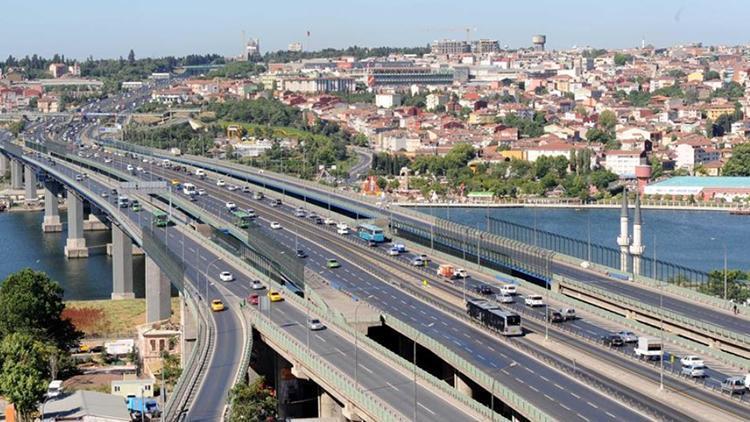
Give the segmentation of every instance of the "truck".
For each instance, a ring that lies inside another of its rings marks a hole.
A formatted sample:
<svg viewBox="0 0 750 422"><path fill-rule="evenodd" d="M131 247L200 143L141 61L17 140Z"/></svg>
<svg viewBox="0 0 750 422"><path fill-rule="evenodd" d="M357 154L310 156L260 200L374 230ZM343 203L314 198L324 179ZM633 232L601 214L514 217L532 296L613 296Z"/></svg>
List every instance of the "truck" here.
<svg viewBox="0 0 750 422"><path fill-rule="evenodd" d="M661 359L663 354L663 350L661 340L656 338L646 337L641 336L638 339L637 347L633 350L637 358L644 358L650 360L656 360Z"/></svg>
<svg viewBox="0 0 750 422"><path fill-rule="evenodd" d="M161 414L157 401L151 398L147 398L128 396L126 400L127 409L131 414L135 414L139 417L144 414L153 417L159 417Z"/></svg>
<svg viewBox="0 0 750 422"><path fill-rule="evenodd" d="M437 275L450 279L460 278L464 278L468 277L466 270L460 268L456 268L449 264L441 264L438 268Z"/></svg>

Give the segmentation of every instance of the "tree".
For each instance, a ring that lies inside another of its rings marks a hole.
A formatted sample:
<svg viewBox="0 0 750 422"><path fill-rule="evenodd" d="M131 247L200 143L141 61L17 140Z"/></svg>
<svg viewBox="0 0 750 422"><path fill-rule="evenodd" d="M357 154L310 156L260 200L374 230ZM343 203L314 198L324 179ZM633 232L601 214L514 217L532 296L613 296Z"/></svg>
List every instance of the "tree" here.
<svg viewBox="0 0 750 422"><path fill-rule="evenodd" d="M750 143L736 145L732 150L732 155L725 165L722 171L723 175L728 176L750 176Z"/></svg>
<svg viewBox="0 0 750 422"><path fill-rule="evenodd" d="M232 410L229 422L250 421L264 421L275 420L276 416L277 400L274 390L264 384L264 378L260 377L251 384L240 383L231 389L229 394Z"/></svg>
<svg viewBox="0 0 750 422"><path fill-rule="evenodd" d="M748 279L748 274L740 270L734 269L730 269L726 271L727 299L732 299L736 301L743 302L750 297L750 290L741 282ZM709 272L709 277L707 282L700 285L698 290L703 293L719 297L724 297L724 282L725 274L723 269Z"/></svg>
<svg viewBox="0 0 750 422"><path fill-rule="evenodd" d="M598 124L599 128L607 132L615 133L614 132L617 122L617 116L613 111L609 110L604 110L599 116L598 120Z"/></svg>
<svg viewBox="0 0 750 422"><path fill-rule="evenodd" d="M612 183L619 179L617 175L608 170L601 169L593 172L589 175L589 182L600 190L604 190Z"/></svg>
<svg viewBox="0 0 750 422"><path fill-rule="evenodd" d="M6 336L0 343L0 394L8 399L15 407L21 421L31 421L36 410L38 403L43 399L48 383L47 346L30 334L18 332Z"/></svg>
<svg viewBox="0 0 750 422"><path fill-rule="evenodd" d="M22 333L31 335L43 341L51 342L64 351L78 344L82 336L81 332L77 331L69 319L62 319L61 314L65 307L63 300L63 291L57 282L52 281L45 273L24 269L7 277L0 287L0 339L15 333Z"/></svg>
<svg viewBox="0 0 750 422"><path fill-rule="evenodd" d="M129 62L127 63L131 65L135 64L136 59L135 58L135 54L133 49L131 49L128 54L127 61Z"/></svg>
<svg viewBox="0 0 750 422"><path fill-rule="evenodd" d="M614 62L616 66L622 66L633 59L633 56L629 54L616 53L614 57Z"/></svg>
<svg viewBox="0 0 750 422"><path fill-rule="evenodd" d="M170 385L174 385L177 381L182 372L179 356L171 354L165 350L162 354L162 365L163 376L166 383Z"/></svg>
<svg viewBox="0 0 750 422"><path fill-rule="evenodd" d="M705 81L716 80L720 79L720 75L719 72L712 70L708 70L704 75L704 79Z"/></svg>

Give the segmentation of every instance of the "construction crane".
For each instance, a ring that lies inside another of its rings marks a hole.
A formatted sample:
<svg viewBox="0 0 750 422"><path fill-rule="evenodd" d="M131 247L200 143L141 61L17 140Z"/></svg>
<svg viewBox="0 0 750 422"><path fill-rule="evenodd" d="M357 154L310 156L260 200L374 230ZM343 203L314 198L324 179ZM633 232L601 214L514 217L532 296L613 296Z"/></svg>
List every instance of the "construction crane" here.
<svg viewBox="0 0 750 422"><path fill-rule="evenodd" d="M427 27L422 29L423 31L428 32L437 32L442 33L451 32L455 33L456 32L465 32L466 36L466 42L469 43L471 42L471 32L477 32L478 28L474 27L451 27L447 28L435 27Z"/></svg>

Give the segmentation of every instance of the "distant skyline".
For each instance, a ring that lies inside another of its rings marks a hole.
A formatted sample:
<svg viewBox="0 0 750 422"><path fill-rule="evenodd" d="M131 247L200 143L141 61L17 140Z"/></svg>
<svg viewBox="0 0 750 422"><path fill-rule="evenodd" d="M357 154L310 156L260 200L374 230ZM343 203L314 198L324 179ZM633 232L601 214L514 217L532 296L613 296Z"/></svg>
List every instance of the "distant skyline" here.
<svg viewBox="0 0 750 422"><path fill-rule="evenodd" d="M59 52L70 58L83 59L91 55L97 58L126 57L131 47L138 57L214 53L234 56L241 52L243 30L248 38L260 38L262 52L286 49L290 42L301 41L305 49L340 48L352 45L367 46L422 46L441 38L466 39L465 27L473 28L470 38L493 38L512 48L527 47L533 34L546 34L549 49L567 49L572 47L623 48L638 46L644 36L646 42L660 47L697 42L712 45L733 45L749 43L746 19L750 14L750 3L746 0L638 0L622 1L570 0L566 1L538 0L532 2L416 0L345 1L339 0L254 2L235 0L217 0L210 2L159 0L72 0L65 2L52 2L4 0L0 17L0 61L11 54L17 57L36 54L47 57Z"/></svg>

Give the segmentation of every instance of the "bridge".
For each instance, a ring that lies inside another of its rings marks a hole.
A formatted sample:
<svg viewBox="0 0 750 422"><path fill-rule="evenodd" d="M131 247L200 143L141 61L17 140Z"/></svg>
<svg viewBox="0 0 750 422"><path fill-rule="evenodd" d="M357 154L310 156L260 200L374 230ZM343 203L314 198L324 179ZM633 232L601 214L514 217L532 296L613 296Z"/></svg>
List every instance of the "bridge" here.
<svg viewBox="0 0 750 422"><path fill-rule="evenodd" d="M597 342L612 323L649 335L663 335L677 352L698 352L736 371L748 370L745 350L746 314L730 315L728 303L639 276L628 282L613 276L615 269L596 266L582 267L580 260L382 202L273 173L194 156L173 157L158 151L102 140L99 158L56 141L13 143L6 136L1 143L0 172L10 170L12 186L34 200L41 175L45 201L44 230L63 228L56 208L58 192L65 192L69 206L67 256L84 258L87 249L82 234L84 201L89 203L102 222L113 229L113 298L132 296L132 271L128 271L133 242L147 253L147 313L150 322L166 317L170 282L179 288L188 315L194 315L194 345L186 372L169 407L168 417L211 421L223 414L227 390L246 375L250 351L261 347L278 362L285 362L295 377L309 380L325 392L318 397L320 415L341 414L348 418L369 420L418 419L457 420L521 419L525 420L694 419L694 414L616 378L595 371L593 362L573 362L550 348L547 338L556 340L595 360L653 381L660 379L658 368L623 358ZM507 305L522 314L527 336L511 339L494 334L465 316L463 298L479 297L473 290L480 285L498 286L511 280L526 292L545 295L548 301L577 308L592 316L565 329L549 325L543 311L527 310L520 304ZM354 225L371 219L388 228L389 235L415 252L428 252L435 261L425 269L411 267L407 259L386 256L383 248L371 248L362 240L338 236L332 229L292 215L298 206ZM734 417L747 413L747 404L716 393L716 381L728 374L713 368L707 385L696 390L692 384L668 371L664 383L670 388L718 413ZM150 214L119 207L100 193L132 186L141 185L128 195L141 201L147 211L163 210L171 214L174 226L155 228ZM241 304L255 278L286 296L283 304L261 302L257 308ZM257 211L259 223L246 230L236 227L224 204L228 202ZM472 270L472 277L451 283L435 275L436 264L448 261ZM282 207L216 186L218 178L282 200ZM168 188L170 180L190 181L208 194L193 200ZM310 254L302 271L276 252L292 253L300 247ZM208 172L206 180L182 170L156 165L163 159ZM310 314L326 322L330 330L312 335L306 327ZM238 279L231 283L210 282L218 268L231 270ZM230 311L209 313L205 301L221 297ZM360 305L379 317L363 321L358 318ZM344 264L340 271L326 269L326 260L334 258ZM657 330L656 318L667 323L668 333ZM347 296L348 307L328 296ZM281 231L269 228L271 221L282 224ZM128 171L128 166L143 166L145 171Z"/></svg>

